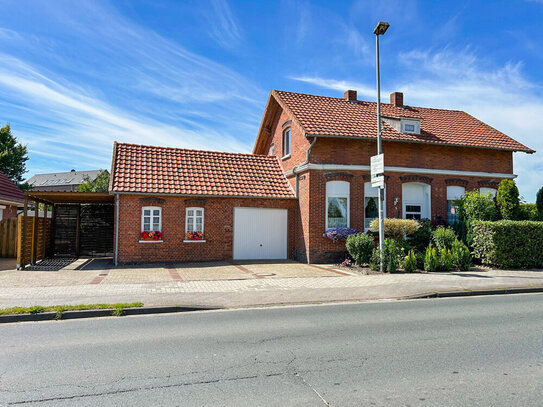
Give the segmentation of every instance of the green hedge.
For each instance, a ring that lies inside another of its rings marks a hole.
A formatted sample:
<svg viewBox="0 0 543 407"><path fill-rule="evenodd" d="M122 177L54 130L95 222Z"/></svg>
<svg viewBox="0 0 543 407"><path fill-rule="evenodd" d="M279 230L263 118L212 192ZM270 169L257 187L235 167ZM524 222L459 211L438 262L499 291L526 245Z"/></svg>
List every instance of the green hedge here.
<svg viewBox="0 0 543 407"><path fill-rule="evenodd" d="M487 221L473 221L473 253L475 257L481 259L483 264L495 266L502 268L539 268L543 267L543 222L529 221L518 221L502 220L497 222Z"/></svg>

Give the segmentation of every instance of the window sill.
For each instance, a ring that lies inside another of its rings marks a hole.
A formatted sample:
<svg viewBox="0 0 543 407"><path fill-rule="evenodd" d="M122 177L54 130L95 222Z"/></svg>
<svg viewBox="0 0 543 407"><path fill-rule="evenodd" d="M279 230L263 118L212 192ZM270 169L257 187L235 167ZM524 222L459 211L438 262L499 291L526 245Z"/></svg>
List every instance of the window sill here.
<svg viewBox="0 0 543 407"><path fill-rule="evenodd" d="M280 159L282 160L283 160L283 161L288 159L291 158L291 154L289 154L284 156Z"/></svg>
<svg viewBox="0 0 543 407"><path fill-rule="evenodd" d="M161 243L165 241L162 240L139 240L139 243Z"/></svg>
<svg viewBox="0 0 543 407"><path fill-rule="evenodd" d="M183 240L184 243L201 243L206 242L206 240Z"/></svg>

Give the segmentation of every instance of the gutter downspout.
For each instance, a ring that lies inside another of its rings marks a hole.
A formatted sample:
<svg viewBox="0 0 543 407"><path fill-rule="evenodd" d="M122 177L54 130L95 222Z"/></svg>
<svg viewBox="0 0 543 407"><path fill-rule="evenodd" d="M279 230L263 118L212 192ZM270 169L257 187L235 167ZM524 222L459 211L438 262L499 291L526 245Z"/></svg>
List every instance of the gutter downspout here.
<svg viewBox="0 0 543 407"><path fill-rule="evenodd" d="M292 171L296 178L295 183L295 195L297 199L299 196L299 177L297 172L296 172L298 168L305 165L309 163L310 156L311 150L316 142L318 137L314 136L312 141L306 152L306 160L303 162L292 168Z"/></svg>
<svg viewBox="0 0 543 407"><path fill-rule="evenodd" d="M116 195L116 218L115 239L115 250L114 265L117 266L118 264L118 258L119 238L119 211L120 207L119 200L120 197L118 192Z"/></svg>

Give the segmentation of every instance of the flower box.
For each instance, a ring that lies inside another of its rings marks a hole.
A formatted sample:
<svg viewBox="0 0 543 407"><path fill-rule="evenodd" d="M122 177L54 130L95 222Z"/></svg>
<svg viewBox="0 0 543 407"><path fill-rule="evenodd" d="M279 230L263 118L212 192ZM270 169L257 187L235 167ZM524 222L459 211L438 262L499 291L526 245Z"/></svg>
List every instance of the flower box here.
<svg viewBox="0 0 543 407"><path fill-rule="evenodd" d="M163 236L161 232L159 231L144 231L140 233L140 241L161 241L163 240Z"/></svg>
<svg viewBox="0 0 543 407"><path fill-rule="evenodd" d="M186 237L185 235L185 240L190 241L200 241L204 240L204 236L202 232L187 232Z"/></svg>

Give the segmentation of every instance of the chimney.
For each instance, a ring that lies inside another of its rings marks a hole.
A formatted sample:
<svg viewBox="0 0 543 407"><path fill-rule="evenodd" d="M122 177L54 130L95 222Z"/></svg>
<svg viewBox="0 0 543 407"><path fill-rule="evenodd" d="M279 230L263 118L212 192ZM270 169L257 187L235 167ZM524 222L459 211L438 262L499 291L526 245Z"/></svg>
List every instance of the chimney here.
<svg viewBox="0 0 543 407"><path fill-rule="evenodd" d="M394 106L401 107L403 106L403 93L401 92L394 92L390 94L390 103L394 105Z"/></svg>
<svg viewBox="0 0 543 407"><path fill-rule="evenodd" d="M357 99L357 91L355 90L346 90L344 94L344 99L348 101L356 101Z"/></svg>

